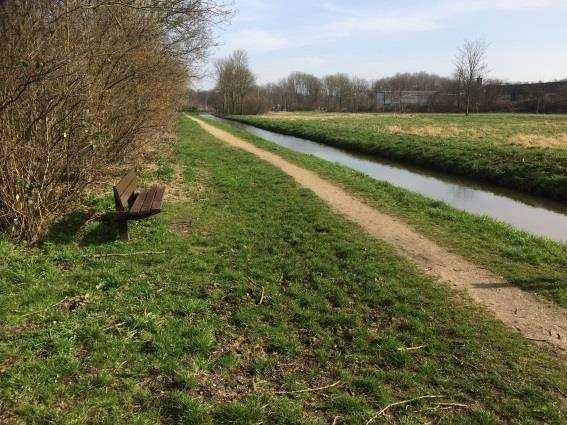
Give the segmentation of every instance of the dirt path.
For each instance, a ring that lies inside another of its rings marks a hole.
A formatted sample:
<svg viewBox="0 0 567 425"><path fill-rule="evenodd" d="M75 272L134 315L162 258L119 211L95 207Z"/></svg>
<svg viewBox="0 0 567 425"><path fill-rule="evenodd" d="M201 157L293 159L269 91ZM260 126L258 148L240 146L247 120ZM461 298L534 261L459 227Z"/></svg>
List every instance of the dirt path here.
<svg viewBox="0 0 567 425"><path fill-rule="evenodd" d="M401 254L419 266L427 274L448 282L454 287L465 290L477 301L493 312L496 317L508 326L515 329L529 339L550 344L564 352L567 350L567 310L540 299L508 283L503 279L449 251L423 236L398 219L381 213L357 199L340 187L320 177L315 173L295 165L278 156L193 117L189 117L210 134L234 147L244 150L255 155L277 167L292 177L302 186L309 189L329 204L332 209L360 225L370 234L393 245Z"/></svg>

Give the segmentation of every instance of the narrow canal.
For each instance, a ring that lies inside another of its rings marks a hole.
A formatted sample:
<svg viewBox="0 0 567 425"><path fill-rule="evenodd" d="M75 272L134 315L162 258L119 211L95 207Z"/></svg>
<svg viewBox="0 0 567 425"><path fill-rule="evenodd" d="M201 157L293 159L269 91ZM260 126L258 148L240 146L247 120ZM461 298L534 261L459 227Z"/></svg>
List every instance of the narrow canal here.
<svg viewBox="0 0 567 425"><path fill-rule="evenodd" d="M202 116L226 123L281 146L297 152L311 155L340 164L363 173L379 181L385 181L395 186L415 192L432 199L442 201L457 209L477 215L485 215L532 234L549 238L559 242L567 243L567 207L558 203L479 182L429 171L361 154L354 153L308 140L269 131L252 126L208 115Z"/></svg>

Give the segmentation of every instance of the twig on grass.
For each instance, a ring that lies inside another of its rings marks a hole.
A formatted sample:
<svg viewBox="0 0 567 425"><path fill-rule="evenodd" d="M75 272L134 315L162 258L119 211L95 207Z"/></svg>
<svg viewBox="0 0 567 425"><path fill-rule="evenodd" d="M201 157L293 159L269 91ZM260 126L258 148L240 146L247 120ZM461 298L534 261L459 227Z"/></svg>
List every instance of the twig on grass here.
<svg viewBox="0 0 567 425"><path fill-rule="evenodd" d="M36 314L45 312L54 307L56 307L68 299L68 297L66 297L56 303L50 305L41 309L35 310L31 312L25 314L20 317L23 318L34 315Z"/></svg>
<svg viewBox="0 0 567 425"><path fill-rule="evenodd" d="M386 406L381 410L374 416L369 419L366 423L366 425L368 425L381 416L391 408L395 406L407 404L411 403L418 400L424 399L439 398L443 397L444 396L432 395L424 395L426 396L422 396L411 399L401 401L393 403L390 404Z"/></svg>
<svg viewBox="0 0 567 425"><path fill-rule="evenodd" d="M323 390L338 386L341 382L340 380L332 384L321 387L315 388L309 388L300 390L288 391L278 391L274 393L279 395L286 394L300 393L309 392L314 392Z"/></svg>
<svg viewBox="0 0 567 425"><path fill-rule="evenodd" d="M262 287L261 295L258 305L261 305L263 303L265 291L264 287Z"/></svg>
<svg viewBox="0 0 567 425"><path fill-rule="evenodd" d="M469 409L470 407L470 406L465 404L459 403L437 403L437 407L451 407L464 408Z"/></svg>
<svg viewBox="0 0 567 425"><path fill-rule="evenodd" d="M47 306L42 309L35 310L31 312L25 314L21 316L23 318L31 316L36 314L43 313L44 313L53 308L60 306L67 301L77 300L78 299L87 300L89 296L88 292L87 294L83 295L79 295L74 297L71 297L67 296L55 303Z"/></svg>
<svg viewBox="0 0 567 425"><path fill-rule="evenodd" d="M144 252L122 253L117 253L97 254L88 256L88 257L93 258L119 257L137 256L146 255L158 255L165 254L165 251L146 251Z"/></svg>
<svg viewBox="0 0 567 425"><path fill-rule="evenodd" d="M426 345L419 345L421 346L409 347L402 347L398 348L398 351L415 351L420 349L425 348L428 346Z"/></svg>

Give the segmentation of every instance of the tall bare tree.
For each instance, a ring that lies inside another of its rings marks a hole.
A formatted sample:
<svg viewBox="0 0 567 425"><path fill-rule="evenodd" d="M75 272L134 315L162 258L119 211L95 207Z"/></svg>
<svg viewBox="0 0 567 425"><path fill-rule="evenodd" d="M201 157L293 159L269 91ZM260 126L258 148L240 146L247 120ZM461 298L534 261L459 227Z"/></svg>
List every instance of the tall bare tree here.
<svg viewBox="0 0 567 425"><path fill-rule="evenodd" d="M232 114L243 113L244 99L253 87L255 82L255 78L249 67L247 52L241 50L236 50L232 55L216 62L216 74L217 82L216 89L222 99L222 112L226 114Z"/></svg>
<svg viewBox="0 0 567 425"><path fill-rule="evenodd" d="M466 115L470 114L471 102L474 97L479 94L483 80L488 72L487 55L488 44L482 40L467 40L458 50L454 59L455 69L455 78L458 82L461 89L464 93L465 99L465 105Z"/></svg>

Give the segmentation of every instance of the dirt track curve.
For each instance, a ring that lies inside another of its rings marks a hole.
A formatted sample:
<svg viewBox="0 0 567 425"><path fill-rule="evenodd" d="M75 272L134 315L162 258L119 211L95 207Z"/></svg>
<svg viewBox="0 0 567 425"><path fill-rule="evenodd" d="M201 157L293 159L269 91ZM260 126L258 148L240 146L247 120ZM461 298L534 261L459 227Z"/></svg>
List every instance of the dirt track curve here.
<svg viewBox="0 0 567 425"><path fill-rule="evenodd" d="M428 275L433 276L447 282L454 287L465 290L478 302L485 306L501 321L508 326L518 331L528 339L541 343L547 343L564 352L567 350L567 310L539 298L519 289L487 270L473 264L461 257L452 253L420 234L398 219L379 212L353 196L340 187L320 177L315 173L295 165L274 154L259 148L231 134L194 117L189 117L210 134L234 147L244 150L257 156L280 169L296 180L298 184L312 191L319 197L328 203L330 207L350 220L357 223L371 235L392 244L401 255L409 259L416 264Z"/></svg>

